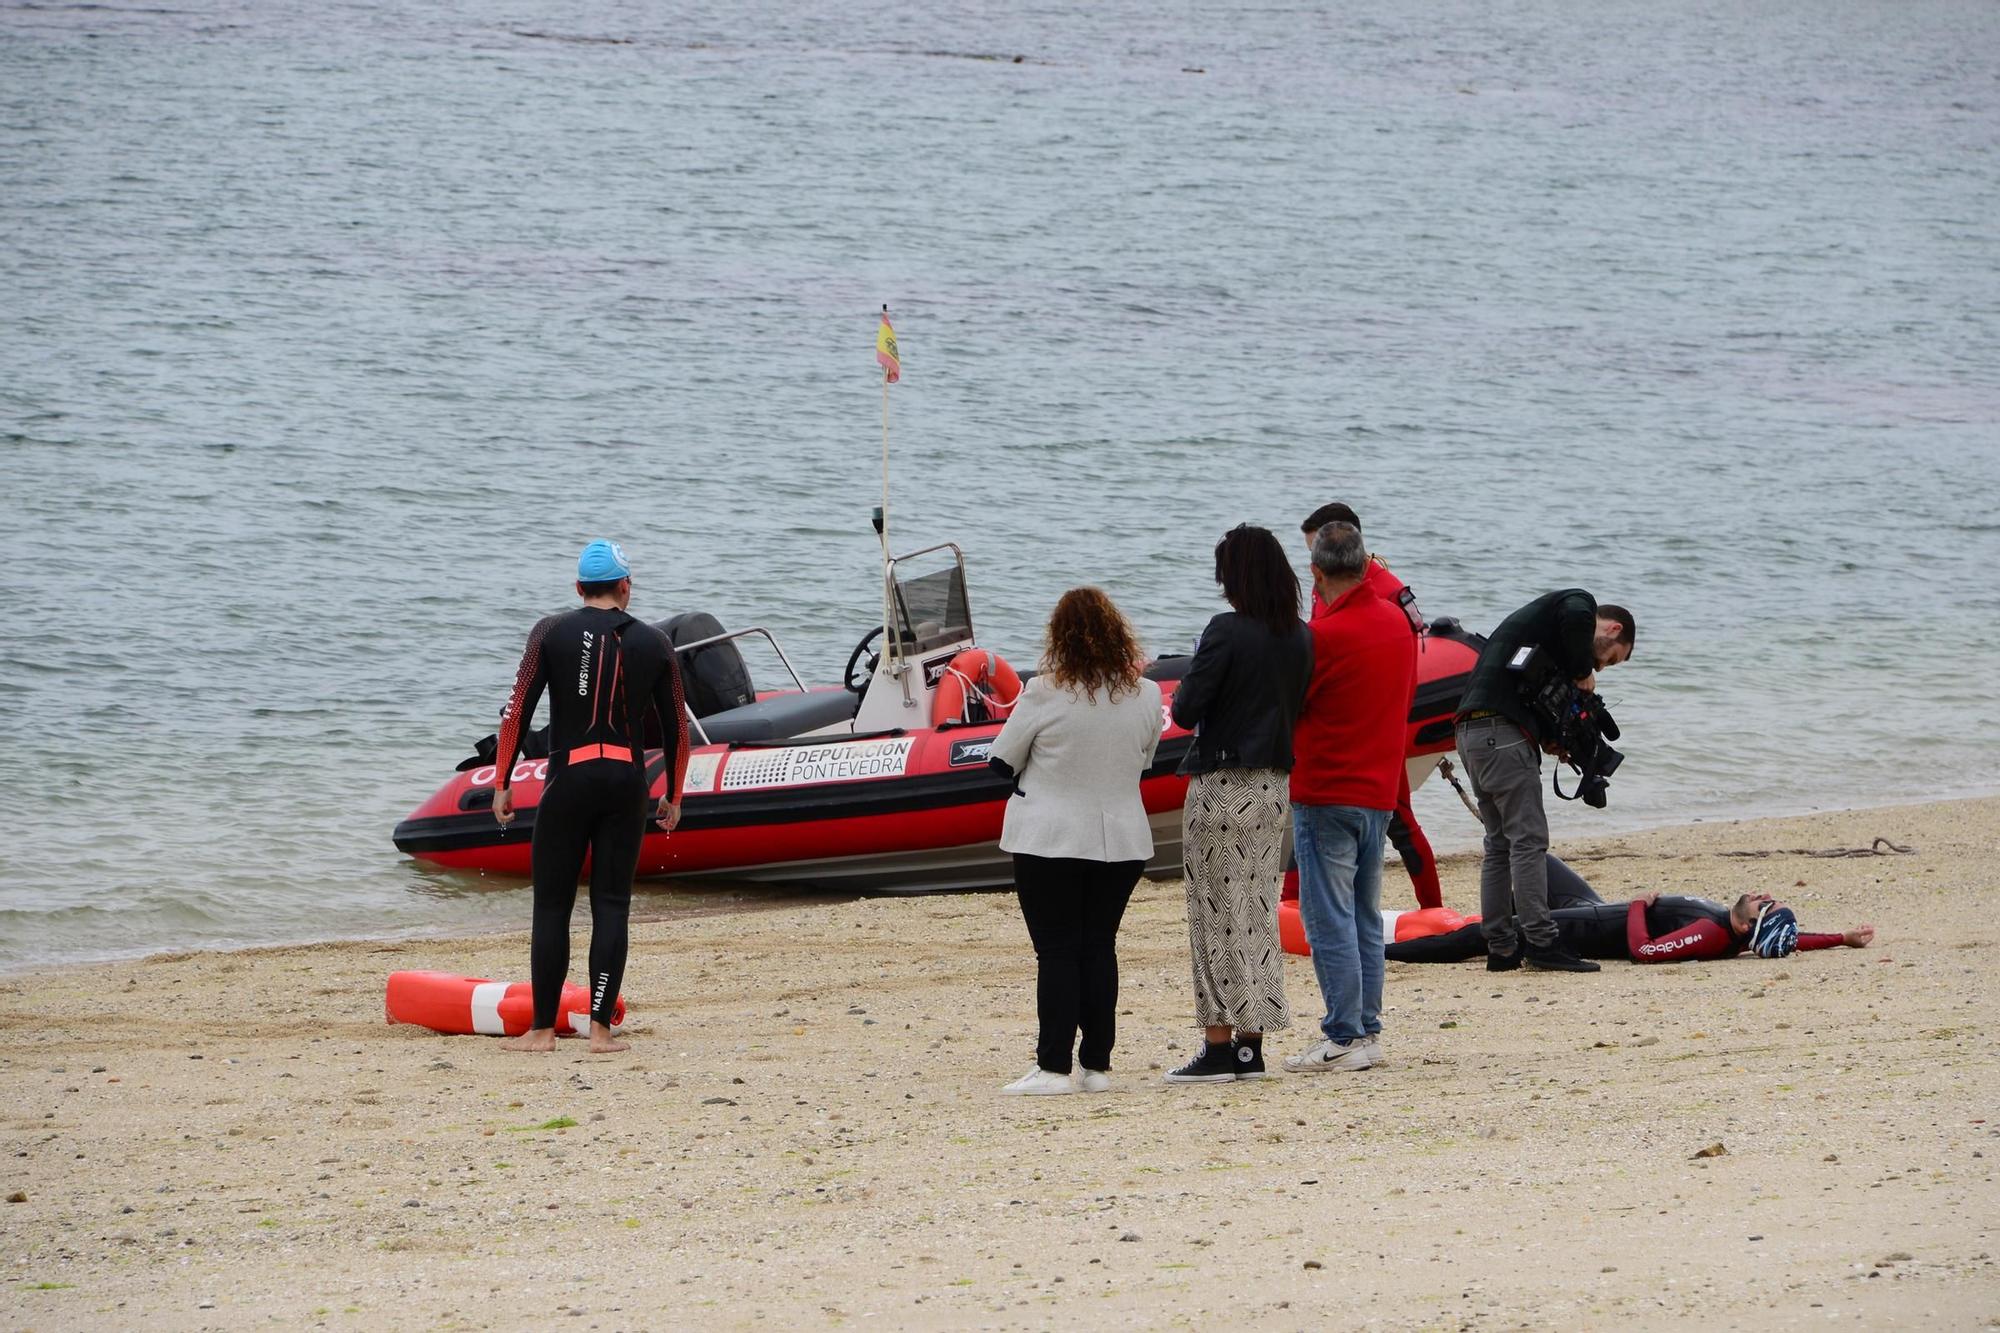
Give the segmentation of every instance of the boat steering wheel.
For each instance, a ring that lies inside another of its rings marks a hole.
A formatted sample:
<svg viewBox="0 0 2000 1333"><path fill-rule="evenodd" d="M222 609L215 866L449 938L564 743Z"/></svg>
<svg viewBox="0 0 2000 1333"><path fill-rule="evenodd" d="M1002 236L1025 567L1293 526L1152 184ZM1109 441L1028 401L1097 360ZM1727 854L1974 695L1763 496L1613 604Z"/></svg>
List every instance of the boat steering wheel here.
<svg viewBox="0 0 2000 1333"><path fill-rule="evenodd" d="M844 671L843 682L848 691L858 694L864 693L879 663L879 654L869 655L869 648L883 633L883 626L878 625L863 636L850 654ZM868 657L864 672L857 681L856 670L864 656Z"/></svg>

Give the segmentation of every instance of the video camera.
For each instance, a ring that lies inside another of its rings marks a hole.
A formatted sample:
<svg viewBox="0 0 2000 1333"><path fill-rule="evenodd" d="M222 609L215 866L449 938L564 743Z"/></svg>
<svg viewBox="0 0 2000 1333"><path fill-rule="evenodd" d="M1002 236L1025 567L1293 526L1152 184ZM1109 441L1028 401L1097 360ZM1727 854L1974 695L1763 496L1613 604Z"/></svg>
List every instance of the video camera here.
<svg viewBox="0 0 2000 1333"><path fill-rule="evenodd" d="M1558 678L1545 684L1534 700L1534 707L1550 725L1547 734L1556 746L1561 760L1581 775L1575 793L1565 795L1560 788L1560 769L1552 774L1552 788L1560 800L1582 799L1590 807L1602 809L1607 805L1609 779L1625 758L1607 742L1620 738L1620 730L1600 695Z"/></svg>

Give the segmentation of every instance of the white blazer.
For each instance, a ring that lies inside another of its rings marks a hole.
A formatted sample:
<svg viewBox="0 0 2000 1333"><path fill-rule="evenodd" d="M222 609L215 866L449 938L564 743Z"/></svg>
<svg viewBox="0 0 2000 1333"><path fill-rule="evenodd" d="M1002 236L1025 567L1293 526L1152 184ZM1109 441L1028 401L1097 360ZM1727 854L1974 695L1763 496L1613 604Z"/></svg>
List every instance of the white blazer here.
<svg viewBox="0 0 2000 1333"><path fill-rule="evenodd" d="M1007 803L999 847L1009 853L1110 862L1150 859L1153 849L1149 820L1140 796L1140 778L1151 764L1163 728L1162 695L1155 681L1141 679L1137 693L1125 693L1113 704L1100 687L1095 702L1054 684L1045 674L1031 678L989 752L1015 770L1019 790Z"/></svg>

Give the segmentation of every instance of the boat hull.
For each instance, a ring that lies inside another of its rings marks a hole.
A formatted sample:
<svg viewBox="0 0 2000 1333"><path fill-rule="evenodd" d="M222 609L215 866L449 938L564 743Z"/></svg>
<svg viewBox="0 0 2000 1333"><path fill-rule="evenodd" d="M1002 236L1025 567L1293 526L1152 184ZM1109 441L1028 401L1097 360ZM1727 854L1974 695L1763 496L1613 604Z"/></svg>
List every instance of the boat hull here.
<svg viewBox="0 0 2000 1333"><path fill-rule="evenodd" d="M679 828L670 836L653 828L643 839L637 873L641 878L768 883L823 889L898 893L1002 887L1012 883L1011 862L997 845L1012 783L986 766L987 753L999 723L858 736L699 746L690 757ZM518 760L510 778L518 816L504 829L491 817L494 771L490 765L457 774L395 829L395 846L409 855L445 867L502 875L529 876L535 811L546 778L547 760ZM1422 641L1418 692L1410 715L1408 751L1412 783L1420 783L1451 745L1451 715L1477 653L1478 640L1432 634ZM1168 716L1177 671L1157 672L1164 698L1161 745L1140 789L1156 838L1148 873L1178 874L1181 860L1181 811L1187 780L1176 773L1193 739ZM654 795L663 790L664 767L658 751L647 756Z"/></svg>

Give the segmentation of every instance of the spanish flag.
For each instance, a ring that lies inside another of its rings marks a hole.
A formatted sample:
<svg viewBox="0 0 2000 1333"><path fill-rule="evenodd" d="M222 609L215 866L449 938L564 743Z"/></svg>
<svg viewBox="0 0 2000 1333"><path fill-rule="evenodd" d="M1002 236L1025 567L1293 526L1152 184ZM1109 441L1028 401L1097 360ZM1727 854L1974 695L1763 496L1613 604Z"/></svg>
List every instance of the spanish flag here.
<svg viewBox="0 0 2000 1333"><path fill-rule="evenodd" d="M876 343L876 358L884 371L885 383L897 383L900 377L900 363L896 336L884 305Z"/></svg>

